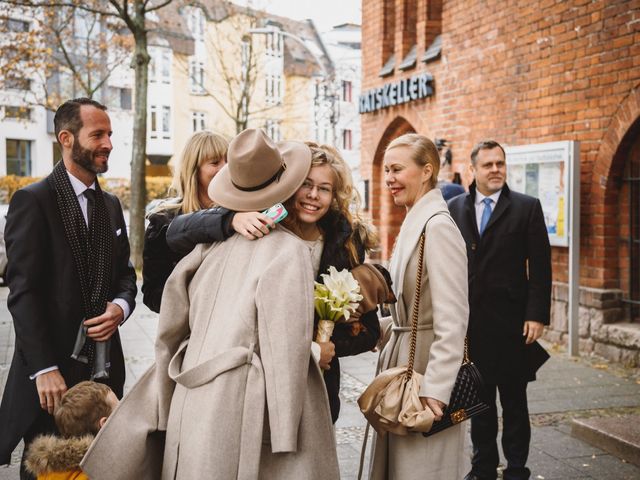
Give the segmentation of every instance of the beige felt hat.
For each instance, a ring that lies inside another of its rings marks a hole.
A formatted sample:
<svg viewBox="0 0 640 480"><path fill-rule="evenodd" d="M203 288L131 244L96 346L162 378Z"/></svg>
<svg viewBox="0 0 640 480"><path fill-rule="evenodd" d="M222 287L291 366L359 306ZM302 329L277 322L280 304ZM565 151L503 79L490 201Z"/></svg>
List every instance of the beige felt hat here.
<svg viewBox="0 0 640 480"><path fill-rule="evenodd" d="M311 151L304 143L291 141L287 142L274 142L260 129L247 129L236 136L230 143L227 154L227 164L218 172L209 185L208 194L215 204L236 211L260 211L266 209L279 202L285 201L295 193L305 180L311 167Z"/></svg>

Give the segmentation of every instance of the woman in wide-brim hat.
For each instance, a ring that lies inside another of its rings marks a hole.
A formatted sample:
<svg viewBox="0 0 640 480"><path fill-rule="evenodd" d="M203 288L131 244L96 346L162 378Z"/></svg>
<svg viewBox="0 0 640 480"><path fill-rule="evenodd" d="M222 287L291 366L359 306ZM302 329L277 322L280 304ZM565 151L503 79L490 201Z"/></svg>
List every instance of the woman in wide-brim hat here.
<svg viewBox="0 0 640 480"><path fill-rule="evenodd" d="M221 478L339 479L334 433L322 375L310 355L313 327L313 268L307 245L288 228L277 228L257 243L237 234L224 242L199 245L177 265L167 282L161 308L156 345L156 364L133 388L96 439L81 466L94 479L163 478L191 479L209 475ZM298 142L274 142L259 130L246 130L230 142L226 165L213 180L208 192L216 203L232 210L261 210L291 197L306 182L312 159L310 147ZM159 447L154 431L166 432L164 445Z"/></svg>

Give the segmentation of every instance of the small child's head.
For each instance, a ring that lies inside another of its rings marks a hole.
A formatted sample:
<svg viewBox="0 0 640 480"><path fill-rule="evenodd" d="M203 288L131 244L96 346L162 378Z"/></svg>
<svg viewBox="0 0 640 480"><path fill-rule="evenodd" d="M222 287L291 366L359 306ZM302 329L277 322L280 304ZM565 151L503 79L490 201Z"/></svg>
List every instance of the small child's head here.
<svg viewBox="0 0 640 480"><path fill-rule="evenodd" d="M83 381L69 389L63 396L54 413L55 422L62 436L66 438L90 434L96 435L109 416L118 404L118 399L111 389L107 385L90 381Z"/></svg>

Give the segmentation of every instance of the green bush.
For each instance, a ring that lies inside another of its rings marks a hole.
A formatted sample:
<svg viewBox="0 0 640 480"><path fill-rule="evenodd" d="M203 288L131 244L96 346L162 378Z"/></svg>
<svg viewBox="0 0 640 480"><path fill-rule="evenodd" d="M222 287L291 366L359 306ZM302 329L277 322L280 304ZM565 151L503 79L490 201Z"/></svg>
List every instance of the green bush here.
<svg viewBox="0 0 640 480"><path fill-rule="evenodd" d="M13 194L18 190L41 179L37 177L24 177L12 175L0 177L0 203L9 203ZM124 209L129 209L131 196L130 189L130 182L128 179L116 178L102 178L99 183L103 189L117 196L120 200ZM171 177L147 177L146 182L147 195L145 204L153 200L167 198L172 179Z"/></svg>

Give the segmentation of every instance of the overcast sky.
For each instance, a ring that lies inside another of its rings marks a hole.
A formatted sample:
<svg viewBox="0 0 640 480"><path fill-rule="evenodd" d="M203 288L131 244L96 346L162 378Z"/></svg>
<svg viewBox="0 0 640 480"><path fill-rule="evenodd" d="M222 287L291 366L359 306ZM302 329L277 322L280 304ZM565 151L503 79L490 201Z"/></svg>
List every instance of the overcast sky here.
<svg viewBox="0 0 640 480"><path fill-rule="evenodd" d="M361 0L253 0L253 6L275 14L299 20L309 18L313 20L320 32L328 31L332 26L344 23L354 23L361 24Z"/></svg>

